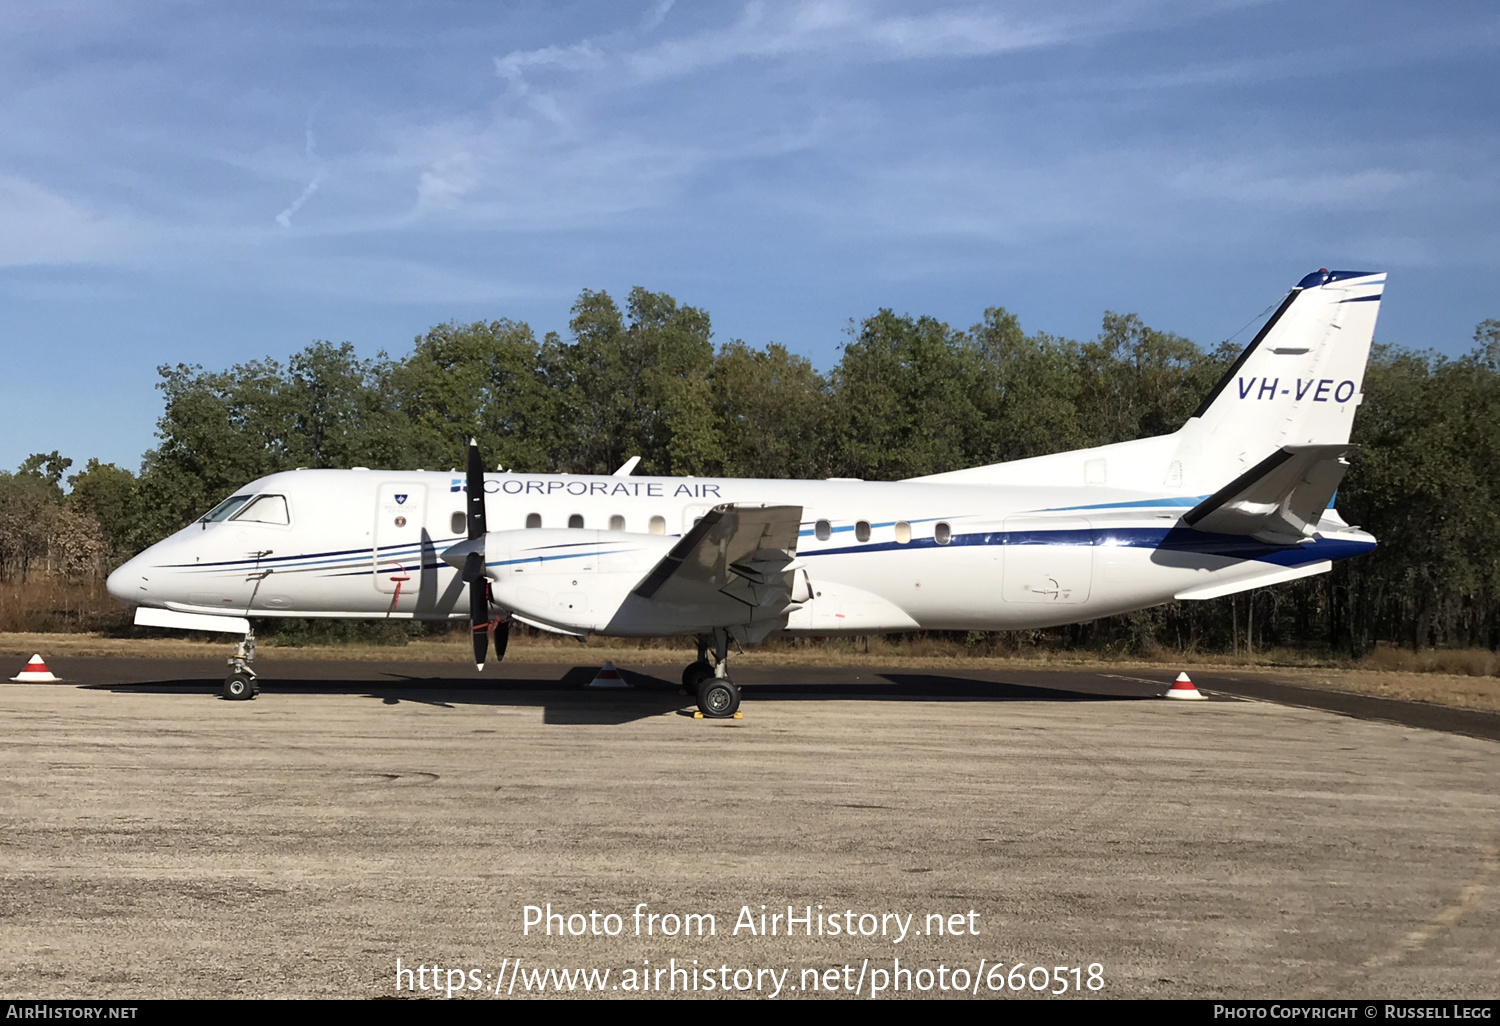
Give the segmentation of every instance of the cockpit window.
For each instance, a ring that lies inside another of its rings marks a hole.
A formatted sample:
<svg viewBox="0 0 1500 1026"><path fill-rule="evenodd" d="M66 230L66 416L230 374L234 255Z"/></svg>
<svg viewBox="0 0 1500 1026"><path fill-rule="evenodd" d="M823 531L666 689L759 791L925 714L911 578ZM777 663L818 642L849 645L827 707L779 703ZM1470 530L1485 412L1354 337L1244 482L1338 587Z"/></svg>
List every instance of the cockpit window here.
<svg viewBox="0 0 1500 1026"><path fill-rule="evenodd" d="M233 496L225 500L215 507L200 519L204 522L218 522L226 519L252 498L249 494Z"/></svg>
<svg viewBox="0 0 1500 1026"><path fill-rule="evenodd" d="M232 519L237 522L252 522L282 525L289 525L289 518L287 504L284 496L267 494L258 496L233 515Z"/></svg>

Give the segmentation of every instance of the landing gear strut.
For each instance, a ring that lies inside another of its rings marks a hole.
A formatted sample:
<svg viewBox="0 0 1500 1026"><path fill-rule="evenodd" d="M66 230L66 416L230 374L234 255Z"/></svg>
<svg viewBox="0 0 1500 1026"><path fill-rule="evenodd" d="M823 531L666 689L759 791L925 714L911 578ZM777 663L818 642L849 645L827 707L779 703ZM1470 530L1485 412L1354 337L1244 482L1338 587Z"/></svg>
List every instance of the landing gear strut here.
<svg viewBox="0 0 1500 1026"><path fill-rule="evenodd" d="M222 688L222 696L229 700L252 700L258 695L260 690L256 675L250 665L254 657L256 639L252 629L236 647L234 655L227 660L229 671Z"/></svg>
<svg viewBox="0 0 1500 1026"><path fill-rule="evenodd" d="M711 665L707 659L707 645L705 640L699 640L699 660L687 667L683 675L684 686L696 691L698 709L705 718L732 718L740 706L740 691L727 674L728 632L718 628L714 632L714 661Z"/></svg>
<svg viewBox="0 0 1500 1026"><path fill-rule="evenodd" d="M707 642L701 637L698 641L698 656L696 661L685 668L682 675L682 686L689 695L696 695L700 686L707 680L714 676L714 664L709 661L707 651Z"/></svg>

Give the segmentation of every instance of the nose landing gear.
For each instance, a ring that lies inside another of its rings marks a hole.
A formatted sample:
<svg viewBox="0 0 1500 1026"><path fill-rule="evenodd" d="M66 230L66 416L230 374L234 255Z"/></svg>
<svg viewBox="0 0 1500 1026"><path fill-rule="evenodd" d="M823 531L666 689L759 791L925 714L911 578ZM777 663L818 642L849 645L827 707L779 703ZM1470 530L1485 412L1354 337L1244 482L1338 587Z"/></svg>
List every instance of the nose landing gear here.
<svg viewBox="0 0 1500 1026"><path fill-rule="evenodd" d="M223 698L237 701L252 700L258 695L260 690L256 675L250 665L254 657L256 639L253 630L246 634L244 639L237 645L235 652L227 661L229 672L225 679L222 689Z"/></svg>

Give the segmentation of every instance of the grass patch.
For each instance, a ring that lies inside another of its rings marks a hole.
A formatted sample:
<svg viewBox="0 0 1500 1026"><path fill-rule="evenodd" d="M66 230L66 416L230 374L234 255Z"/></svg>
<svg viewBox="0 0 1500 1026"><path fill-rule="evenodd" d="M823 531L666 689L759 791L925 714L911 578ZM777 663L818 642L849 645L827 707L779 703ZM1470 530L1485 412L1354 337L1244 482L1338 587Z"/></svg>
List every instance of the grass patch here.
<svg viewBox="0 0 1500 1026"><path fill-rule="evenodd" d="M71 579L59 576L37 576L24 580L13 580L0 584L0 632L103 632L115 630L129 624L134 608L109 597L102 579Z"/></svg>

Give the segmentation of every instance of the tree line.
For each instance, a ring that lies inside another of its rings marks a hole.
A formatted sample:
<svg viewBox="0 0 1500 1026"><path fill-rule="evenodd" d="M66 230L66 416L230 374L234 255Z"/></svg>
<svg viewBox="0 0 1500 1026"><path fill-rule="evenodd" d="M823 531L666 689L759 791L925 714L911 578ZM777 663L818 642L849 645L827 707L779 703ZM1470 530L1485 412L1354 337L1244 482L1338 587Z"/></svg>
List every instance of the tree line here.
<svg viewBox="0 0 1500 1026"><path fill-rule="evenodd" d="M99 573L191 521L250 479L297 467L451 468L463 466L468 438L475 436L493 464L525 472L607 473L638 454L641 474L890 480L1172 432L1180 426L1240 351L1228 342L1206 351L1183 337L1149 328L1137 316L1106 313L1098 336L1085 342L1023 331L1016 317L996 306L968 329L884 310L850 327L837 364L825 373L778 344L713 343L709 313L637 287L621 306L605 292L584 291L572 308L568 339L511 320L438 325L419 338L406 356L360 359L351 344L313 343L286 361L258 360L215 371L182 364L160 368L164 404L157 447L146 454L138 473L93 460L61 486L71 462L57 453L33 456L13 474L0 474L0 575ZM1357 654L1382 641L1408 646L1500 647L1500 320L1478 325L1473 351L1458 360L1396 347L1375 348L1352 439L1362 447L1339 493L1339 510L1381 540L1375 553L1336 565L1334 573L1236 598L1168 606L1044 633L1049 643L1148 650L1157 645L1229 648L1249 621L1255 646L1301 645Z"/></svg>

